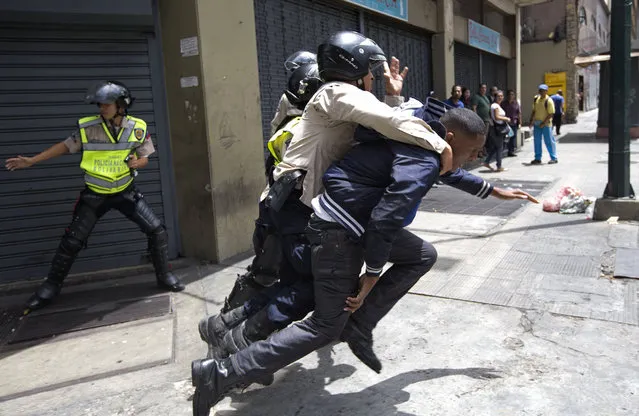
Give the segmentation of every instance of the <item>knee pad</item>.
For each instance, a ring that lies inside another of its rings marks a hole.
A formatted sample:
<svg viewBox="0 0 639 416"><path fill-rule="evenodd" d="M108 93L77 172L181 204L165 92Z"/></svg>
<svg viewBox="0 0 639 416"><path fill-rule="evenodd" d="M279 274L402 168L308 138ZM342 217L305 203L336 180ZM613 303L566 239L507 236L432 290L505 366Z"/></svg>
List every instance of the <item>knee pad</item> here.
<svg viewBox="0 0 639 416"><path fill-rule="evenodd" d="M168 244L168 234L164 226L160 225L154 229L148 234L149 243L154 246L160 246Z"/></svg>
<svg viewBox="0 0 639 416"><path fill-rule="evenodd" d="M71 255L76 254L85 246L86 238L81 239L69 232L66 232L60 243L60 249L65 253Z"/></svg>

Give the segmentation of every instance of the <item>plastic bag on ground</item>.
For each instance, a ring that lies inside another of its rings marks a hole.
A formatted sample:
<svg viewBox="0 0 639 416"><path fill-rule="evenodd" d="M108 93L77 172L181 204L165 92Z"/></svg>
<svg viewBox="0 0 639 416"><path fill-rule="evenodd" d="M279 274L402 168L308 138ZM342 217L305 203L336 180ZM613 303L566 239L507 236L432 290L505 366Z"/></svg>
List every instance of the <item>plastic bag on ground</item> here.
<svg viewBox="0 0 639 416"><path fill-rule="evenodd" d="M543 210L549 212L559 212L565 214L584 213L589 205L591 205L591 200L584 197L582 192L578 189L570 186L562 186L554 197L543 202Z"/></svg>

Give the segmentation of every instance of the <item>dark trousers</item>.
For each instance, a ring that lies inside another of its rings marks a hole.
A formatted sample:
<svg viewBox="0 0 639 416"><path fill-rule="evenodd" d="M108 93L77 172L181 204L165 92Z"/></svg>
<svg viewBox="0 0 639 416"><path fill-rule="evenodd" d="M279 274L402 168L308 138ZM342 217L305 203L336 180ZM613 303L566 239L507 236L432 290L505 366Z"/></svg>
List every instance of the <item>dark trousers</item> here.
<svg viewBox="0 0 639 416"><path fill-rule="evenodd" d="M345 230L337 224L324 222L313 217L309 223L309 239L312 243L312 267L313 271L315 308L311 317L286 328L263 341L257 342L230 357L236 371L250 381L272 373L337 339L351 315L344 310L346 298L357 293L364 252L361 241L352 239ZM363 327L372 330L396 303L435 263L437 255L433 246L406 230L402 230L394 242L389 259L394 265L385 273L366 299L363 306L352 317Z"/></svg>
<svg viewBox="0 0 639 416"><path fill-rule="evenodd" d="M86 244L90 234L99 219L112 209L116 209L140 227L141 231L147 235L150 250L157 273L166 273L168 269L168 241L167 234L160 220L146 202L143 196L135 186L131 186L125 191L111 195L99 194L92 191L88 188L82 191L74 209L73 218L64 235L54 256L48 278L57 283L62 283L66 277L77 255Z"/></svg>
<svg viewBox="0 0 639 416"><path fill-rule="evenodd" d="M562 124L562 114L555 113L553 116L553 125L555 126L557 135L560 135L560 131Z"/></svg>
<svg viewBox="0 0 639 416"><path fill-rule="evenodd" d="M510 126L513 132L513 136L509 138L508 143L508 154L512 156L515 152L517 145L517 135L519 126L516 124L511 124Z"/></svg>
<svg viewBox="0 0 639 416"><path fill-rule="evenodd" d="M484 163L488 164L492 161L493 157L496 159L498 169L502 166L503 148L504 136L497 133L494 127L491 126L488 134L486 144L487 156Z"/></svg>
<svg viewBox="0 0 639 416"><path fill-rule="evenodd" d="M263 290L259 296L255 297L244 304L245 312L249 318L261 311L266 314L266 322L260 317L261 338L268 336L271 332L284 328L292 322L302 319L314 308L313 285L311 263L311 249L304 230L308 222L312 210L299 201L299 194L293 194L278 212L268 210L269 220L277 230L280 236L282 256L279 268L279 282Z"/></svg>

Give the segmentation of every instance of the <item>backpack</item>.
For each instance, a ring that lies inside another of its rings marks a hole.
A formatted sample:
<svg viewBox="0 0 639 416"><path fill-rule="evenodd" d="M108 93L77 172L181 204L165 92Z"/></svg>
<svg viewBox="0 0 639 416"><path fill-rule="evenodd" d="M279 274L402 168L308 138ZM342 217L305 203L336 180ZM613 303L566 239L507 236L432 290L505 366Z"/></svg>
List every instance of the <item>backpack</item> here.
<svg viewBox="0 0 639 416"><path fill-rule="evenodd" d="M550 113L550 111L548 105L548 101L551 100L550 96L548 95L546 95L545 107L547 112ZM538 95L535 95L533 102L533 108L534 110L535 106L540 98L542 98Z"/></svg>

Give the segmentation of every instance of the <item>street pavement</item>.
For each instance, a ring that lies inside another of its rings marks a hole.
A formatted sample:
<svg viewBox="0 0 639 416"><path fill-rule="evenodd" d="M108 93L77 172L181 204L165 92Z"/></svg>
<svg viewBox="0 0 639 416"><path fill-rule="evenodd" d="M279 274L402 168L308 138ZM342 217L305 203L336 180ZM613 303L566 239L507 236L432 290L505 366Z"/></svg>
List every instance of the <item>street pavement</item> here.
<svg viewBox="0 0 639 416"><path fill-rule="evenodd" d="M277 372L275 383L271 387L251 386L222 400L211 413L221 416L306 415L491 415L517 416L532 415L636 415L639 408L639 280L611 278L616 248L639 245L639 226L635 223L593 222L581 214L544 213L540 205L518 202L494 210L485 204L463 213L456 202L459 191L446 187L432 191L438 202L428 205L428 196L410 229L437 246L439 262L375 329L375 349L385 366L378 375L359 362L344 344L333 344ZM188 263L177 271L188 284L186 291L168 296L153 289L153 275L146 274L74 285L74 277L53 309L21 319L12 314L32 288L0 292L0 369L0 416L191 415L190 361L207 354L196 330L199 318L219 310L237 275L250 261L244 258L219 265ZM493 182L524 189L533 182L540 199L551 197L563 184L578 187L587 195L601 196L607 177L607 143L594 139L597 111L581 114L579 124L564 126L558 146L559 165L530 166L532 141L526 142L518 157L504 159L505 172L495 173L479 168L472 171ZM26 331L57 324L66 321L65 333L52 338L29 338ZM634 169L639 143L631 145ZM631 180L638 187L639 176L633 168ZM464 204L480 204L484 202L464 200ZM15 343L19 335L28 340Z"/></svg>

